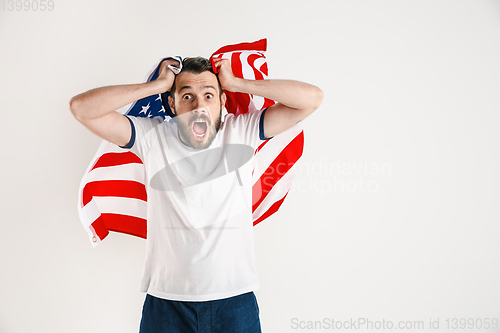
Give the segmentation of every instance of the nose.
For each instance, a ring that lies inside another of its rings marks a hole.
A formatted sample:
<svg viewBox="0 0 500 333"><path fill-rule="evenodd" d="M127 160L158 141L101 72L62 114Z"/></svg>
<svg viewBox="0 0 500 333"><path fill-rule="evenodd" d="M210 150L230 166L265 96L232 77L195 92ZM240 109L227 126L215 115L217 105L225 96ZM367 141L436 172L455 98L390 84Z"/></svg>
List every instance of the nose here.
<svg viewBox="0 0 500 333"><path fill-rule="evenodd" d="M208 109L207 104L198 98L196 98L193 104L194 110L192 110L196 113L201 113L206 114L208 113Z"/></svg>

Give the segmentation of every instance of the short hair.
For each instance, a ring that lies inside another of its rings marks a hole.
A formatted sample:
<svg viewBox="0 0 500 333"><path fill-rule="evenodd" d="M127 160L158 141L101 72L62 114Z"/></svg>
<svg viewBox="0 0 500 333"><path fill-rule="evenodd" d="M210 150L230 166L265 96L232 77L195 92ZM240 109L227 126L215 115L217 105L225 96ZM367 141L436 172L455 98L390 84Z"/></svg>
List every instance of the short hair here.
<svg viewBox="0 0 500 333"><path fill-rule="evenodd" d="M209 71L215 75L217 79L219 87L219 99L222 95L222 87L219 80L218 75L214 71L211 63L208 59L201 57L187 57L182 60L182 68L181 72L188 72L196 74L200 74L206 71ZM176 88L175 79L170 91L170 95L173 99Z"/></svg>

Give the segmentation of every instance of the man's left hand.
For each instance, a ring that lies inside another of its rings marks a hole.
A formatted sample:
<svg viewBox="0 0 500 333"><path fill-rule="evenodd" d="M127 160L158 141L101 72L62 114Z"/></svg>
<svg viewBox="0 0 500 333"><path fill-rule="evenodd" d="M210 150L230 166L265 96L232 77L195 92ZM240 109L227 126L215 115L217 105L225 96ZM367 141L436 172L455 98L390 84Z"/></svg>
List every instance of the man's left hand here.
<svg viewBox="0 0 500 333"><path fill-rule="evenodd" d="M232 71L230 61L227 59L217 58L213 58L214 64L217 69L219 70L218 77L223 89L232 92L237 92L237 84L240 79L235 76Z"/></svg>

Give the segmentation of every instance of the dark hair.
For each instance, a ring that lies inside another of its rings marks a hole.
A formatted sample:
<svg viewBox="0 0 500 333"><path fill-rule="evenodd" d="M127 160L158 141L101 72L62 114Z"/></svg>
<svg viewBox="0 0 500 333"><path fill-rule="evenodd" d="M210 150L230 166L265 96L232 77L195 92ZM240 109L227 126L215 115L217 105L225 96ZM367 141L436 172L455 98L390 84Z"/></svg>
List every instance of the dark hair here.
<svg viewBox="0 0 500 333"><path fill-rule="evenodd" d="M222 87L219 80L218 75L214 73L213 68L211 63L208 59L201 57L193 57L189 58L184 58L182 61L182 72L188 72L196 74L200 74L206 71L209 71L215 75L216 75L219 87L219 99L222 95ZM176 88L175 79L170 91L170 95L173 99Z"/></svg>

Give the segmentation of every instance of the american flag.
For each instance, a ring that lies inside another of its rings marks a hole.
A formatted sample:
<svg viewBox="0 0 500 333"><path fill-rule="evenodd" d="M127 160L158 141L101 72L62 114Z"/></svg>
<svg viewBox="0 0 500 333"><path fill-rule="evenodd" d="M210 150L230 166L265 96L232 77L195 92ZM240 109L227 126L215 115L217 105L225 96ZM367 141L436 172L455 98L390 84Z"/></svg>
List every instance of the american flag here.
<svg viewBox="0 0 500 333"><path fill-rule="evenodd" d="M145 184L146 180L145 169L140 158L130 151L104 140L84 175L80 185L78 203L78 210L81 221L95 248L111 231L146 238L147 232L147 194ZM253 201L253 225L256 225L275 213L279 208L289 192L294 176L294 166L303 154L304 137L301 125L297 124L269 140L264 141L255 151L254 156L252 197ZM267 63L264 53L267 48L267 39L262 39L258 41L225 46L214 52L210 58L230 58L232 70L235 76L247 79L266 79L268 75ZM173 116L166 99L169 93L164 93L143 98L117 111L129 115L139 117L162 117L168 122ZM225 91L227 96L226 111L236 115L263 109L276 103L274 101L253 95ZM160 64L164 58L147 74L146 82L154 80L158 77Z"/></svg>

